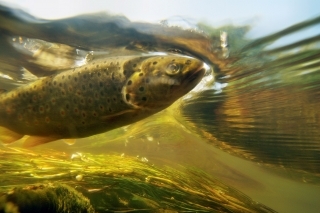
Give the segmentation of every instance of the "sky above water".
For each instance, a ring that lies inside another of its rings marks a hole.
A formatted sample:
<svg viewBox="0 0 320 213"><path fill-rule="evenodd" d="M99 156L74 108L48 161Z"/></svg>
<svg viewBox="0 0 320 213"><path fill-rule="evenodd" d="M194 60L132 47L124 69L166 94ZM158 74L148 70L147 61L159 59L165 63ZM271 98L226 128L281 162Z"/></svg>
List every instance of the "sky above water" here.
<svg viewBox="0 0 320 213"><path fill-rule="evenodd" d="M47 19L55 19L73 16L79 14L105 11L114 14L121 14L133 21L158 22L164 19L180 16L190 21L202 21L214 26L228 23L241 24L248 24L253 25L252 34L256 36L264 35L267 33L271 33L298 22L320 15L320 0L268 0L263 1L249 0L222 0L218 1L214 0L117 0L51 0L47 1L39 0L9 0L1 1L0 2L21 8L35 16Z"/></svg>

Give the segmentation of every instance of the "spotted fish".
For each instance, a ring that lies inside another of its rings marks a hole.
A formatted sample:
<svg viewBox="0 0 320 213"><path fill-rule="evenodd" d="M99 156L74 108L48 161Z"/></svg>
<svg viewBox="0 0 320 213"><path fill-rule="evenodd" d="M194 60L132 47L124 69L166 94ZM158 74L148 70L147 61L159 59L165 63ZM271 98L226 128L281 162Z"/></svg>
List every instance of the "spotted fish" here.
<svg viewBox="0 0 320 213"><path fill-rule="evenodd" d="M157 56L152 55L144 56L134 56L112 57L93 60L85 65L50 76L20 87L14 90L0 94L0 140L5 143L11 143L27 135L31 136L24 141L24 146L29 147L61 139L71 139L85 137L100 133L135 122L162 110L170 105L176 100L191 90L201 79L205 72L204 63L197 59L189 57L170 54Z"/></svg>

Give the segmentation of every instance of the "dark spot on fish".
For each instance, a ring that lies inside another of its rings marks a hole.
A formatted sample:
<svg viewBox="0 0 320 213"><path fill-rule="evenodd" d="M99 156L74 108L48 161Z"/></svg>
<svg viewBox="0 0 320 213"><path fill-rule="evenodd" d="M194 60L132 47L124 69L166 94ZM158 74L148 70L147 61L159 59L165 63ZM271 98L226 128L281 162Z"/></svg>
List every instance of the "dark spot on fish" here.
<svg viewBox="0 0 320 213"><path fill-rule="evenodd" d="M77 102L77 99L75 98L74 97L73 101L76 105Z"/></svg>
<svg viewBox="0 0 320 213"><path fill-rule="evenodd" d="M154 60L153 65L156 65L158 63L155 61Z"/></svg>
<svg viewBox="0 0 320 213"><path fill-rule="evenodd" d="M33 112L36 112L37 111L36 107L32 107Z"/></svg>
<svg viewBox="0 0 320 213"><path fill-rule="evenodd" d="M130 99L130 94L127 93L126 96L126 100L129 101Z"/></svg>
<svg viewBox="0 0 320 213"><path fill-rule="evenodd" d="M147 83L151 82L150 81L149 78L146 78L145 81Z"/></svg>
<svg viewBox="0 0 320 213"><path fill-rule="evenodd" d="M101 105L99 105L100 110L103 111L104 111L104 107Z"/></svg>
<svg viewBox="0 0 320 213"><path fill-rule="evenodd" d="M94 112L91 114L95 117L97 117L97 114L98 113Z"/></svg>
<svg viewBox="0 0 320 213"><path fill-rule="evenodd" d="M127 70L124 70L123 73L125 76L127 74Z"/></svg>
<svg viewBox="0 0 320 213"><path fill-rule="evenodd" d="M82 112L82 116L85 118L86 117L86 113L84 112Z"/></svg>
<svg viewBox="0 0 320 213"><path fill-rule="evenodd" d="M65 95L65 92L63 91L61 91L61 95Z"/></svg>
<svg viewBox="0 0 320 213"><path fill-rule="evenodd" d="M49 123L50 122L50 118L48 117L46 117L45 120L46 123Z"/></svg>
<svg viewBox="0 0 320 213"><path fill-rule="evenodd" d="M93 62L93 66L95 63L96 62Z"/></svg>
<svg viewBox="0 0 320 213"><path fill-rule="evenodd" d="M116 102L116 98L114 96L113 101Z"/></svg>
<svg viewBox="0 0 320 213"><path fill-rule="evenodd" d="M86 70L87 70L87 67L83 68Z"/></svg>
<svg viewBox="0 0 320 213"><path fill-rule="evenodd" d="M75 76L74 81L77 82L77 77L76 78Z"/></svg>
<svg viewBox="0 0 320 213"><path fill-rule="evenodd" d="M110 62L110 65L113 65L113 62Z"/></svg>
<svg viewBox="0 0 320 213"><path fill-rule="evenodd" d="M82 124L85 125L85 121L82 121Z"/></svg>
<svg viewBox="0 0 320 213"><path fill-rule="evenodd" d="M185 64L190 65L191 64L191 60L187 60L185 63Z"/></svg>
<svg viewBox="0 0 320 213"><path fill-rule="evenodd" d="M121 92L121 87L118 87L118 92Z"/></svg>
<svg viewBox="0 0 320 213"><path fill-rule="evenodd" d="M140 88L139 86L139 91L142 91L140 92L144 91L144 87L142 85Z"/></svg>
<svg viewBox="0 0 320 213"><path fill-rule="evenodd" d="M103 82L99 82L99 86L102 87L103 87Z"/></svg>
<svg viewBox="0 0 320 213"><path fill-rule="evenodd" d="M35 90L36 86L36 85L34 85L33 87Z"/></svg>
<svg viewBox="0 0 320 213"><path fill-rule="evenodd" d="M47 105L44 107L48 110L49 109L49 105Z"/></svg>
<svg viewBox="0 0 320 213"><path fill-rule="evenodd" d="M51 84L53 83L49 82L49 86L51 86Z"/></svg>
<svg viewBox="0 0 320 213"><path fill-rule="evenodd" d="M90 82L89 84L89 88L92 88L92 84Z"/></svg>
<svg viewBox="0 0 320 213"><path fill-rule="evenodd" d="M164 57L161 57L161 59L164 59Z"/></svg>
<svg viewBox="0 0 320 213"><path fill-rule="evenodd" d="M110 108L108 108L109 112L112 112L112 109Z"/></svg>
<svg viewBox="0 0 320 213"><path fill-rule="evenodd" d="M79 91L77 91L77 95L81 95L81 92Z"/></svg>
<svg viewBox="0 0 320 213"><path fill-rule="evenodd" d="M98 71L98 77L102 76L101 75L100 71L99 73Z"/></svg>
<svg viewBox="0 0 320 213"><path fill-rule="evenodd" d="M42 87L42 91L45 91L45 87Z"/></svg>
<svg viewBox="0 0 320 213"><path fill-rule="evenodd" d="M90 104L92 103L92 99L90 97L88 100L89 105Z"/></svg>
<svg viewBox="0 0 320 213"><path fill-rule="evenodd" d="M56 85L56 81L54 81L53 84Z"/></svg>
<svg viewBox="0 0 320 213"><path fill-rule="evenodd" d="M96 65L96 68L99 68L99 65Z"/></svg>
<svg viewBox="0 0 320 213"><path fill-rule="evenodd" d="M68 79L72 78L70 77L72 76L68 75Z"/></svg>
<svg viewBox="0 0 320 213"><path fill-rule="evenodd" d="M104 96L104 94L102 90L100 93L101 96Z"/></svg>
<svg viewBox="0 0 320 213"><path fill-rule="evenodd" d="M142 97L142 100L145 101L148 99L146 97Z"/></svg>
<svg viewBox="0 0 320 213"><path fill-rule="evenodd" d="M40 106L39 109L40 112L43 112L44 110L43 106Z"/></svg>
<svg viewBox="0 0 320 213"><path fill-rule="evenodd" d="M59 86L62 87L62 83L59 83Z"/></svg>
<svg viewBox="0 0 320 213"><path fill-rule="evenodd" d="M62 78L63 79L66 77L63 75Z"/></svg>
<svg viewBox="0 0 320 213"><path fill-rule="evenodd" d="M127 85L131 85L132 84L132 80L129 80L127 84Z"/></svg>
<svg viewBox="0 0 320 213"><path fill-rule="evenodd" d="M77 113L79 112L78 108L74 108L74 112Z"/></svg>
<svg viewBox="0 0 320 213"><path fill-rule="evenodd" d="M139 73L139 76L143 76L143 73Z"/></svg>
<svg viewBox="0 0 320 213"><path fill-rule="evenodd" d="M68 88L71 93L73 90L73 89L70 85L69 88Z"/></svg>
<svg viewBox="0 0 320 213"><path fill-rule="evenodd" d="M51 101L53 104L56 103L56 99L54 98L53 97Z"/></svg>
<svg viewBox="0 0 320 213"><path fill-rule="evenodd" d="M97 98L98 98L98 93L95 92L94 97Z"/></svg>
<svg viewBox="0 0 320 213"><path fill-rule="evenodd" d="M115 79L114 74L114 72L112 72L111 77L112 75L112 80L114 80Z"/></svg>
<svg viewBox="0 0 320 213"><path fill-rule="evenodd" d="M82 99L79 101L83 104L84 104L84 100Z"/></svg>
<svg viewBox="0 0 320 213"><path fill-rule="evenodd" d="M103 62L106 63L106 61Z"/></svg>
<svg viewBox="0 0 320 213"><path fill-rule="evenodd" d="M69 108L69 104L66 104L65 106L68 111Z"/></svg>
<svg viewBox="0 0 320 213"><path fill-rule="evenodd" d="M116 65L119 65L119 62L116 62Z"/></svg>
<svg viewBox="0 0 320 213"><path fill-rule="evenodd" d="M133 64L133 68L135 68L137 65L138 64Z"/></svg>
<svg viewBox="0 0 320 213"><path fill-rule="evenodd" d="M52 89L49 89L49 92L52 93L53 92Z"/></svg>
<svg viewBox="0 0 320 213"><path fill-rule="evenodd" d="M88 77L84 74L83 77L85 79Z"/></svg>
<svg viewBox="0 0 320 213"><path fill-rule="evenodd" d="M108 104L110 101L109 97L107 100Z"/></svg>
<svg viewBox="0 0 320 213"><path fill-rule="evenodd" d="M18 97L21 97L21 95L22 94L18 93Z"/></svg>
<svg viewBox="0 0 320 213"><path fill-rule="evenodd" d="M82 89L85 90L86 89L85 85L82 85Z"/></svg>
<svg viewBox="0 0 320 213"><path fill-rule="evenodd" d="M175 59L173 59L172 62L175 62Z"/></svg>
<svg viewBox="0 0 320 213"><path fill-rule="evenodd" d="M60 110L60 114L61 116L65 116L65 112L62 108L62 110Z"/></svg>

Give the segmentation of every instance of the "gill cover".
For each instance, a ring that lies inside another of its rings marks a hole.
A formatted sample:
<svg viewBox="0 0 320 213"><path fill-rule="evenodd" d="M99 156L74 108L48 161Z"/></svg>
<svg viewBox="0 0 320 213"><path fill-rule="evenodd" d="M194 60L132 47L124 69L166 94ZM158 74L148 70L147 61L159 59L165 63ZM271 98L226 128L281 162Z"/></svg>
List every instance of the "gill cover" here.
<svg viewBox="0 0 320 213"><path fill-rule="evenodd" d="M199 60L183 56L169 55L163 56L151 57L143 61L140 66L139 72L134 72L128 79L122 90L123 100L127 103L135 108L148 108L150 109L167 107L191 89L187 87L181 83L186 83L189 80L185 77L193 74L199 70L203 65Z"/></svg>

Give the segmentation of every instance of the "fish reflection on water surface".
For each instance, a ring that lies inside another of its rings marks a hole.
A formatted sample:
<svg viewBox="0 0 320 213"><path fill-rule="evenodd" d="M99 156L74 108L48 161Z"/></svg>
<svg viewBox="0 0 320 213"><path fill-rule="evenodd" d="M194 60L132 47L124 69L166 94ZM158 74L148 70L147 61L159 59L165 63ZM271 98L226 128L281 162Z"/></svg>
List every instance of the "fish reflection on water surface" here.
<svg viewBox="0 0 320 213"><path fill-rule="evenodd" d="M99 56L98 52L109 51L107 57L121 57L134 54L146 54L150 51L175 52L197 58L210 65L214 72L216 80L215 84L208 84L199 92L193 92L162 113L170 113L175 125L182 126L184 131L200 136L213 145L236 156L260 163L262 166L289 173L294 180L300 182L318 184L320 168L319 115L318 109L319 103L319 36L301 39L291 44L277 48L268 46L274 41L320 23L319 17L300 23L269 36L251 41L245 37L248 27L227 26L217 29L204 25L200 25L209 36L202 33L158 25L131 22L122 17L105 16L97 21L95 16L83 16L53 21L43 21L29 16L28 21L10 9L3 9L0 18L1 44L5 49L0 50L1 64L5 65L3 71L18 84L31 83L21 76L25 73L16 67L23 67L37 76L57 76L62 77L66 68L81 70L97 61L103 61L104 55ZM117 129L109 134L126 141L139 136L149 138L157 134L171 138L169 130L161 131L160 126L166 124L162 119L164 114L157 114L156 117L148 118L124 128ZM80 146L86 149L104 147L105 138L99 136L87 138ZM112 88L120 96L126 103L126 89ZM87 55L88 65L79 65L71 63ZM53 64L47 63L54 58L67 59ZM57 118L66 112L55 107ZM19 40L27 42L32 47L18 45ZM41 46L39 51L32 51L33 44ZM94 95L85 94L85 98L94 99ZM86 81L85 90L90 89L90 83ZM281 207L282 203L272 203L272 206ZM231 209L235 212L244 210L240 208ZM94 51L91 61L89 51ZM133 77L139 79L139 71ZM154 124L160 127L148 129ZM128 85L129 80L126 78L124 85ZM135 86L136 91L140 91L140 86ZM175 81L168 80L167 83L174 84ZM84 90L79 83L79 91ZM77 150L76 146L67 149ZM214 163L208 159L211 167ZM273 212L269 209L263 209L267 212ZM163 104L162 100L155 105ZM58 94L65 90L57 90ZM85 135L85 130L79 132ZM77 97L76 91L72 96ZM68 129L68 134L73 132ZM192 151L196 152L197 146ZM186 60L185 56L179 56ZM119 76L113 76L118 80ZM59 87L59 81L55 87ZM160 118L159 122L154 118ZM130 95L127 99L132 100Z"/></svg>

